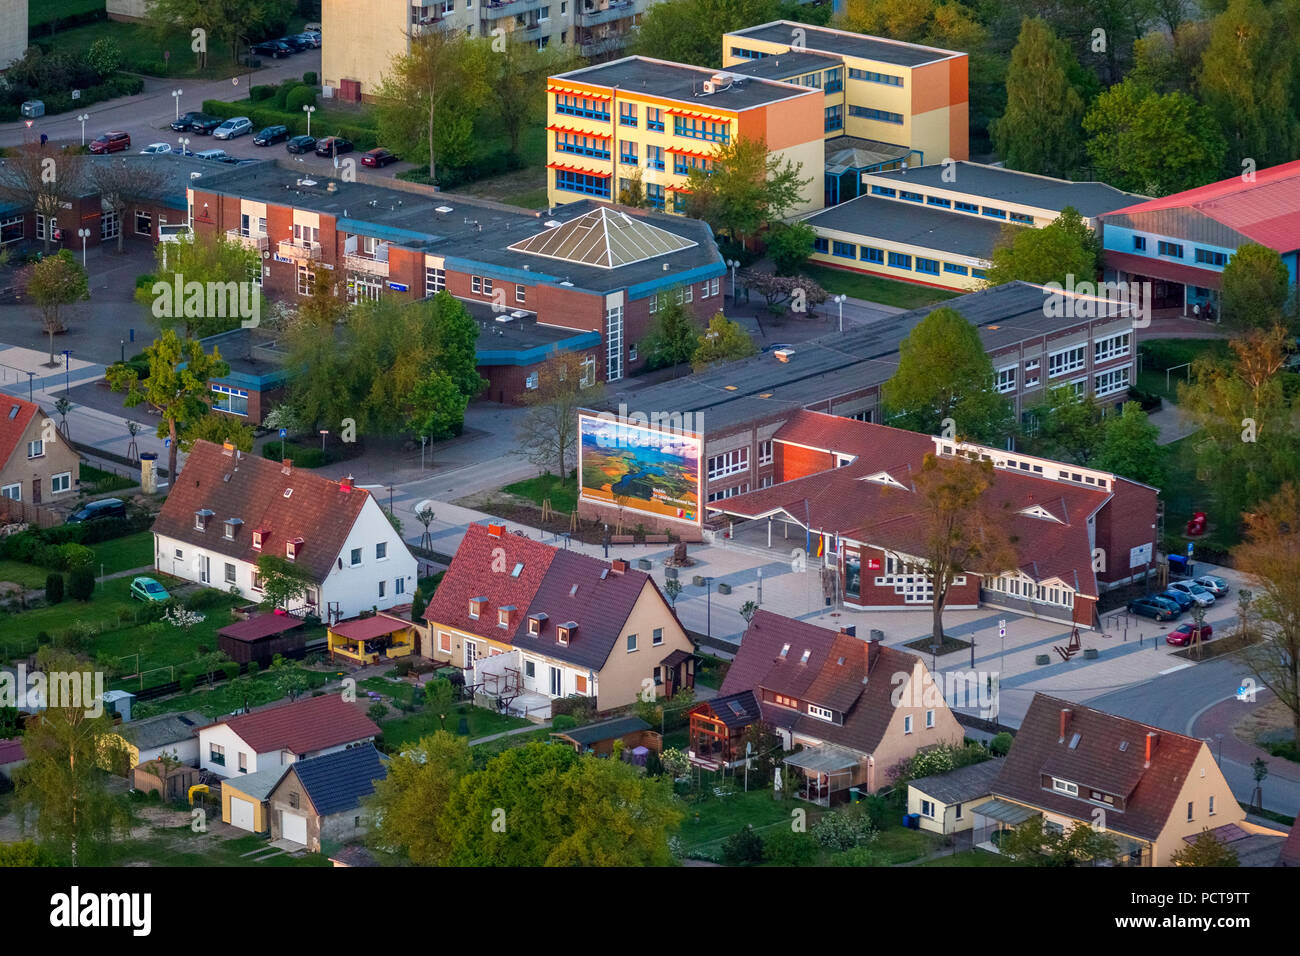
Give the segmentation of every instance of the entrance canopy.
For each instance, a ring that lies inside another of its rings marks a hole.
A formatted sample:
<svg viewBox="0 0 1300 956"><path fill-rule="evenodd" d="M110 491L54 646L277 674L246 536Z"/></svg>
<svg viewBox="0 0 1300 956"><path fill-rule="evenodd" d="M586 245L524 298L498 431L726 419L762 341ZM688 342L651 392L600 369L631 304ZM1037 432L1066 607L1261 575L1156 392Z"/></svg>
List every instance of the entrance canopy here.
<svg viewBox="0 0 1300 956"><path fill-rule="evenodd" d="M859 757L854 751L831 745L826 745L813 748L809 748L786 757L784 761L786 765L796 767L808 773L829 774L852 769L858 765Z"/></svg>

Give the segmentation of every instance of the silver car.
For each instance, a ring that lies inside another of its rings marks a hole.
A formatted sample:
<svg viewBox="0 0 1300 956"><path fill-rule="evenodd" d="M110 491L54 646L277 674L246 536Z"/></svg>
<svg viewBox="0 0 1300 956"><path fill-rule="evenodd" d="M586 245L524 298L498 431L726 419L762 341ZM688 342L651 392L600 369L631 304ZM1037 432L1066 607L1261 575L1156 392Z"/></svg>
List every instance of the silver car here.
<svg viewBox="0 0 1300 956"><path fill-rule="evenodd" d="M213 131L213 139L232 139L252 132L252 121L247 117L234 117L224 122Z"/></svg>
<svg viewBox="0 0 1300 956"><path fill-rule="evenodd" d="M1230 588L1226 580L1220 577L1209 575L1203 575L1195 579L1193 583L1201 586L1212 593L1216 598L1224 596L1229 593Z"/></svg>
<svg viewBox="0 0 1300 956"><path fill-rule="evenodd" d="M1169 589L1178 591L1191 597L1199 606L1206 607L1213 605L1216 601L1214 594L1204 587L1194 582L1187 582L1182 581L1169 584Z"/></svg>

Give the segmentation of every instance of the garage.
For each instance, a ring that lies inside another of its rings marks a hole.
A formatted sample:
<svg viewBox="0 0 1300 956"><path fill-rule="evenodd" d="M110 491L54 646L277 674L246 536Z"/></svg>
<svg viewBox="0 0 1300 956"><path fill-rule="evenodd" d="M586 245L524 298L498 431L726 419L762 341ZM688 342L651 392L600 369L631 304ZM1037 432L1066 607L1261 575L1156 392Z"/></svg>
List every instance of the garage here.
<svg viewBox="0 0 1300 956"><path fill-rule="evenodd" d="M230 802L231 825L255 833L254 812L255 807L252 801L247 800L232 796Z"/></svg>
<svg viewBox="0 0 1300 956"><path fill-rule="evenodd" d="M282 811L281 826L281 838L306 846L307 842L307 820L305 816Z"/></svg>

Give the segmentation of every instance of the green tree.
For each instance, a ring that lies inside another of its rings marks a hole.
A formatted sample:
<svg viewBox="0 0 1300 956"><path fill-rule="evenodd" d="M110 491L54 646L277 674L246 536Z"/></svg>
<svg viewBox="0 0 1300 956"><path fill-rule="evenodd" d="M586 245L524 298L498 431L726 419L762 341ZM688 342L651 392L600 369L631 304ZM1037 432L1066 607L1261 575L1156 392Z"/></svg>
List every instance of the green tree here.
<svg viewBox="0 0 1300 956"><path fill-rule="evenodd" d="M180 438L181 450L188 453L196 441L203 440L218 444L231 443L239 450L245 453L251 453L253 449L254 433L253 428L239 419L230 415L210 411L187 425Z"/></svg>
<svg viewBox="0 0 1300 956"><path fill-rule="evenodd" d="M631 176L621 180L618 198L618 204L635 208L644 208L647 204L642 171L639 166Z"/></svg>
<svg viewBox="0 0 1300 956"><path fill-rule="evenodd" d="M1053 222L1042 228L1005 225L992 257L992 265L986 272L986 284L990 287L1017 280L1039 284L1054 282L1065 286L1070 275L1077 281L1093 281L1096 275L1100 249L1095 233L1084 224L1080 215L1073 207L1066 207Z"/></svg>
<svg viewBox="0 0 1300 956"><path fill-rule="evenodd" d="M293 0L182 0L147 0L145 9L146 21L160 39L174 32L178 24L183 26L187 35L194 28L201 28L213 39L220 38L231 46L231 63L238 63L240 45L249 36L287 22L294 9ZM207 66L207 44L197 54L200 70Z"/></svg>
<svg viewBox="0 0 1300 956"><path fill-rule="evenodd" d="M1212 182L1221 168L1227 145L1212 114L1186 93L1171 92L1161 95L1130 77L1099 95L1083 119L1083 130L1088 134L1087 151L1101 179L1118 188L1158 197Z"/></svg>
<svg viewBox="0 0 1300 956"><path fill-rule="evenodd" d="M207 337L239 327L244 317L238 314L242 293L257 296L257 314L260 318L267 310L260 288L245 286L262 269L260 257L255 249L226 238L224 234L192 235L174 242L159 243L155 250L157 282L136 288L136 301L149 307L161 329L181 329L186 339ZM115 195L125 202L127 187L121 186ZM182 282L180 296L176 296L176 281Z"/></svg>
<svg viewBox="0 0 1300 956"><path fill-rule="evenodd" d="M1237 329L1270 328L1281 323L1291 281L1289 273L1279 254L1271 248L1253 243L1245 243L1236 249L1222 273L1222 317L1225 323Z"/></svg>
<svg viewBox="0 0 1300 956"><path fill-rule="evenodd" d="M1022 24L1019 39L1012 53L1006 79L1007 109L991 128L993 141L1008 167L1038 174L1064 177L1069 175L1079 164L1080 122L1083 115L1083 100L1070 79L1070 71L1076 62L1065 43L1058 39L1050 26L1040 18L1026 18Z"/></svg>
<svg viewBox="0 0 1300 956"><path fill-rule="evenodd" d="M459 783L472 771L472 759L466 739L439 730L420 740L416 746L390 758L386 776L374 783L374 794L364 802L375 822L371 835L371 845L404 854L416 866L442 866L448 858L452 833L440 824Z"/></svg>
<svg viewBox="0 0 1300 956"><path fill-rule="evenodd" d="M662 867L674 863L667 839L683 818L669 781L642 775L638 769L619 760L603 760L587 754L560 778L559 786L545 808L561 821L552 847L541 862L548 866L619 867Z"/></svg>
<svg viewBox="0 0 1300 956"><path fill-rule="evenodd" d="M928 434L939 434L945 427L945 419L953 419L955 435L988 444L998 444L1010 433L1013 418L1009 402L996 391L992 364L973 325L953 309L945 307L937 309L915 326L900 346L900 360L897 370L882 388L889 424Z"/></svg>
<svg viewBox="0 0 1300 956"><path fill-rule="evenodd" d="M529 410L521 422L517 435L521 452L538 467L558 474L562 488L568 482L569 462L576 462L576 450L579 408L598 405L603 393L603 386L593 381L583 384L587 367L581 354L556 350L539 366L537 387L524 394L523 401Z"/></svg>
<svg viewBox="0 0 1300 956"><path fill-rule="evenodd" d="M460 392L451 376L445 371L435 370L423 381L417 385L411 396L411 414L409 425L412 431L433 441L440 440L454 436L463 425L468 399Z"/></svg>
<svg viewBox="0 0 1300 956"><path fill-rule="evenodd" d="M57 865L57 859L48 851L31 840L17 843L6 843L0 844L0 868L19 867L52 867Z"/></svg>
<svg viewBox="0 0 1300 956"><path fill-rule="evenodd" d="M1043 403L1030 411L1037 424L1037 433L1027 442L1036 452L1046 457L1087 465L1091 464L1104 439L1105 425L1100 407L1088 394L1078 394L1072 387L1062 386L1050 390Z"/></svg>
<svg viewBox="0 0 1300 956"><path fill-rule="evenodd" d="M764 858L764 841L754 830L752 824L746 824L740 830L723 840L720 847L723 863L729 867L755 865L762 862Z"/></svg>
<svg viewBox="0 0 1300 956"><path fill-rule="evenodd" d="M25 287L25 293L40 310L43 330L48 334L50 350L48 365L52 367L56 364L54 357L54 335L67 331L60 314L63 308L90 297L87 272L68 249L62 249L55 255L47 256L27 269L19 279L19 284Z"/></svg>
<svg viewBox="0 0 1300 956"><path fill-rule="evenodd" d="M812 254L816 234L813 228L805 222L800 221L788 224L778 223L773 225L766 236L767 246L767 254L772 260L779 275L788 276L796 275L807 262Z"/></svg>
<svg viewBox="0 0 1300 956"><path fill-rule="evenodd" d="M106 79L122 67L123 55L120 47L112 37L101 37L92 43L86 53L86 62L101 79Z"/></svg>
<svg viewBox="0 0 1300 956"><path fill-rule="evenodd" d="M710 321L708 328L699 338L699 344L692 357L692 369L697 372L715 364L742 359L757 354L758 350L749 333L736 322L728 319L720 311Z"/></svg>
<svg viewBox="0 0 1300 956"><path fill-rule="evenodd" d="M257 568L265 603L272 607L281 607L288 608L304 597L308 589L314 586L315 582L311 575L302 567L277 554L261 554L257 560Z"/></svg>
<svg viewBox="0 0 1300 956"><path fill-rule="evenodd" d="M1230 846L1221 842L1208 827L1203 829L1193 842L1177 850L1170 858L1172 865L1183 867L1238 867L1240 863L1236 851Z"/></svg>
<svg viewBox="0 0 1300 956"><path fill-rule="evenodd" d="M693 167L688 171L686 213L693 218L703 219L717 232L724 233L734 241L741 242L758 232L762 226L782 218L802 201L805 188L813 182L813 178L800 178L801 165L787 159L783 164L778 153L769 154L765 140L738 136L719 146L708 163L708 168Z"/></svg>
<svg viewBox="0 0 1300 956"><path fill-rule="evenodd" d="M652 324L646 337L638 347L646 356L647 366L652 369L677 366L691 359L699 347L701 338L695 323L693 312L685 305L683 290L679 287L655 294Z"/></svg>
<svg viewBox="0 0 1300 956"><path fill-rule="evenodd" d="M468 159L475 113L489 100L493 71L491 40L484 38L473 39L458 31L430 30L412 39L408 54L395 57L377 92L375 110L381 139L411 162L428 162L430 179L437 183L437 164L463 165Z"/></svg>
<svg viewBox="0 0 1300 956"><path fill-rule="evenodd" d="M28 762L17 771L16 797L24 818L31 818L41 845L76 866L95 862L107 847L111 837L122 831L127 818L120 800L106 789L98 767L99 757L112 730L112 720L101 707L95 717L92 701L50 700L39 721L29 722L22 741ZM38 652L38 668L45 673L91 674L91 665L79 663L73 655L47 647Z"/></svg>
<svg viewBox="0 0 1300 956"><path fill-rule="evenodd" d="M1118 415L1110 415L1105 419L1103 435L1096 457L1096 467L1132 480L1158 487L1163 487L1165 475L1163 464L1164 455L1158 444L1159 428L1152 424L1138 402L1128 401Z"/></svg>
<svg viewBox="0 0 1300 956"><path fill-rule="evenodd" d="M514 40L507 34L498 40L499 49L491 59L490 105L493 118L509 139L511 154L518 156L521 132L529 125L544 125L546 110L546 77L567 72L583 64L571 45L552 45L539 50L534 41Z"/></svg>
<svg viewBox="0 0 1300 956"><path fill-rule="evenodd" d="M445 290L435 295L430 303L432 325L431 360L436 368L448 374L457 388L467 401L476 398L488 384L477 371L476 345L479 334L479 327L464 304Z"/></svg>
<svg viewBox="0 0 1300 956"><path fill-rule="evenodd" d="M68 595L77 600L87 603L93 595L96 583L93 567L87 565L83 565L72 569L69 573L67 591Z"/></svg>
<svg viewBox="0 0 1300 956"><path fill-rule="evenodd" d="M145 351L151 373L142 385L135 368L118 364L108 368L106 376L113 391L127 391L125 406L134 407L144 402L159 410L161 418L157 431L158 438L169 438L168 474L174 486L177 474L176 463L180 436L184 429L209 413L210 379L229 374L229 365L221 358L217 347L208 355L197 341L182 341L173 329L166 329Z"/></svg>
<svg viewBox="0 0 1300 956"><path fill-rule="evenodd" d="M1295 61L1300 55L1296 32L1289 28L1280 5L1271 7L1261 0L1231 0L1224 11L1213 19L1197 77L1201 100L1213 115L1227 140L1227 150L1222 170L1225 175L1241 174L1245 160L1261 169L1293 158L1295 144L1300 141L1300 123L1296 116Z"/></svg>
<svg viewBox="0 0 1300 956"><path fill-rule="evenodd" d="M1036 816L1010 830L1003 830L998 845L999 851L1021 865L1061 867L1113 863L1119 854L1113 837L1084 823L1073 824L1068 831L1058 832L1045 826L1043 817Z"/></svg>
<svg viewBox="0 0 1300 956"><path fill-rule="evenodd" d="M780 19L781 7L779 0L665 0L649 7L643 15L630 52L658 59L716 68L721 67L722 34Z"/></svg>

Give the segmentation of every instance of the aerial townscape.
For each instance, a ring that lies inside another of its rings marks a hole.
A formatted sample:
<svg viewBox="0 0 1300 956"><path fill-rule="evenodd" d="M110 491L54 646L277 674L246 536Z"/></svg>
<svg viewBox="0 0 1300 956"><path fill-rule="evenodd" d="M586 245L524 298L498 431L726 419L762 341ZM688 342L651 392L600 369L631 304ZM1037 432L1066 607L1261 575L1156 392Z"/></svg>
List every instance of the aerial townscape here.
<svg viewBox="0 0 1300 956"><path fill-rule="evenodd" d="M995 919L1021 898L1044 910L1086 898L1107 928L1252 929L1253 888L1295 894L1285 875L1255 881L1248 870L1300 864L1300 0L78 0L0 0L0 864L42 875L25 889L52 926L192 930L196 881L169 881L168 867L261 869L395 869L394 903L410 894L403 867L523 867L745 869L757 885L772 867L867 867L918 892L955 891ZM1146 870L1140 881L1076 874L1066 885L1006 871L1039 867ZM1014 898L962 879L970 867L1000 867ZM227 894L240 925L274 926L270 911ZM115 911L107 869L147 897Z"/></svg>

